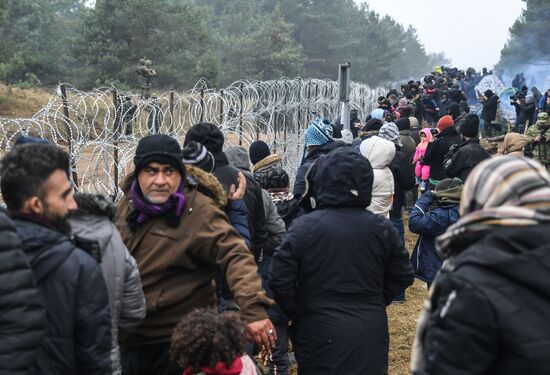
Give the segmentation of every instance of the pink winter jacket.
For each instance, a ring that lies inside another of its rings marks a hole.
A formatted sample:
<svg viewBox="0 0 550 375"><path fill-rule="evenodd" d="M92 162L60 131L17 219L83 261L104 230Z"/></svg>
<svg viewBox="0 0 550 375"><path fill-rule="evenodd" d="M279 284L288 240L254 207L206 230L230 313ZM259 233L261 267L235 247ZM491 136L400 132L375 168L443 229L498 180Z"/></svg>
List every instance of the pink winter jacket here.
<svg viewBox="0 0 550 375"><path fill-rule="evenodd" d="M429 143L432 138L432 135L429 128L420 129L420 133L426 134L425 140L420 142L417 147L413 159L413 164L415 164L415 176L423 180L428 180L430 173L430 165L423 165L421 161L425 155L427 147Z"/></svg>

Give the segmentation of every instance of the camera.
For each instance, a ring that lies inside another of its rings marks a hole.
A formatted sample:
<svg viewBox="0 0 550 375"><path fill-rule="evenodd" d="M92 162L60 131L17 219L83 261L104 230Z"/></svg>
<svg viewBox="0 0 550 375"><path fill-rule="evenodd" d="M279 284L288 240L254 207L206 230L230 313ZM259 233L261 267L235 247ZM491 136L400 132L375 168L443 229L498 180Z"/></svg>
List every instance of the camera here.
<svg viewBox="0 0 550 375"><path fill-rule="evenodd" d="M438 132L436 128L432 128L431 127L430 132L432 135L437 135L438 133Z"/></svg>

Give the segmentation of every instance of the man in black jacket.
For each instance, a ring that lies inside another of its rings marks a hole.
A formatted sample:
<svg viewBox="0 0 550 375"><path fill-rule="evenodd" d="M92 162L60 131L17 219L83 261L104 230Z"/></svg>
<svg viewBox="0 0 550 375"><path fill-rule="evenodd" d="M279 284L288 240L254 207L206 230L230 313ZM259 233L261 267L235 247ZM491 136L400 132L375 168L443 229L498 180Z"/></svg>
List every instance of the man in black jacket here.
<svg viewBox="0 0 550 375"><path fill-rule="evenodd" d="M454 120L448 115L443 117L438 121L437 128L439 133L434 136L435 140L428 145L423 161L424 164L430 165L430 179L429 179L431 186L435 186L442 180L448 177L444 169L444 160L451 146L462 143L462 139L454 127Z"/></svg>
<svg viewBox="0 0 550 375"><path fill-rule="evenodd" d="M67 215L77 208L73 195L73 189L68 179L69 157L62 149L50 144L26 144L15 148L2 159L0 182L2 195L10 212L35 277L46 312L47 322L47 333L41 344L41 348L34 366L34 372L41 374L90 374L105 375L111 372L111 321L107 291L101 269L90 248L90 253L76 247L69 238L70 232Z"/></svg>
<svg viewBox="0 0 550 375"><path fill-rule="evenodd" d="M184 146L186 146L192 141L200 143L213 155L215 164L213 174L223 186L226 192L229 193L233 186L238 186L240 172L236 167L230 164L226 154L223 152L223 148L225 140L224 136L217 125L210 123L198 123L189 129L184 140ZM252 252L257 262L263 249L264 244L268 237L267 224L263 202L261 188L250 173L243 173L246 180L246 189L244 200L248 214L247 218L249 231L252 241ZM220 311L237 309L231 292L228 287L227 283L218 271L216 278Z"/></svg>
<svg viewBox="0 0 550 375"><path fill-rule="evenodd" d="M193 126L187 133L184 140L184 146L187 146L191 141L195 141L203 145L214 156L215 162L215 168L213 173L228 193L231 185L238 186L239 170L230 163L223 149L225 139L222 133L216 125L209 123L200 123ZM258 255L268 235L266 225L261 188L252 175L244 173L246 181L246 191L244 199L248 212L248 221L250 233L253 244L253 253Z"/></svg>
<svg viewBox="0 0 550 375"><path fill-rule="evenodd" d="M21 248L21 244L12 221L4 210L0 209L0 264L0 374L31 374L38 351L46 330L46 316L40 297L39 291L35 284L32 271L25 255Z"/></svg>
<svg viewBox="0 0 550 375"><path fill-rule="evenodd" d="M446 174L451 178L458 177L464 182L472 169L482 161L490 157L489 153L481 147L478 136L479 122L478 115L472 114L467 116L465 121L460 131L464 140L462 144L451 148L444 162Z"/></svg>
<svg viewBox="0 0 550 375"><path fill-rule="evenodd" d="M483 118L485 131L488 137L492 137L495 129L494 123L496 119L498 107L499 100L498 96L493 93L491 89L487 89L481 99L483 107L481 115L482 120Z"/></svg>
<svg viewBox="0 0 550 375"><path fill-rule="evenodd" d="M388 335L386 308L393 298L413 283L413 271L406 251L397 233L388 220L364 209L370 205L374 175L369 162L359 154L348 148L342 148L320 157L308 173L308 190L305 195L308 202L315 202L313 211L295 220L273 258L270 282L276 301L297 327L296 350L301 375L366 374L387 374Z"/></svg>

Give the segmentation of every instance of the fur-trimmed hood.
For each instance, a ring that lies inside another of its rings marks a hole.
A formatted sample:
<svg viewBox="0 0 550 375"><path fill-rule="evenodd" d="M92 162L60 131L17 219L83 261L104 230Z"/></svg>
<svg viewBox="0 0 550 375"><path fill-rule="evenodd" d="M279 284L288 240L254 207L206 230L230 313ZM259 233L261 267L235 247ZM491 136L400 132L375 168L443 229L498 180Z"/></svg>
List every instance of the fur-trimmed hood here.
<svg viewBox="0 0 550 375"><path fill-rule="evenodd" d="M223 209L227 206L227 196L223 187L214 175L192 165L186 164L185 167L187 184L192 188L196 189L211 198L217 206ZM125 195L129 194L130 188L135 178L134 171L124 178L121 184L121 188Z"/></svg>
<svg viewBox="0 0 550 375"><path fill-rule="evenodd" d="M269 167L276 164L282 163L282 158L280 155L276 154L272 154L263 159L254 165L252 171L253 173L260 172L260 171Z"/></svg>
<svg viewBox="0 0 550 375"><path fill-rule="evenodd" d="M83 215L89 215L105 217L112 221L116 211L116 207L112 200L107 196L102 194L80 193L75 193L74 197L76 202L78 206L78 210L71 214L76 216Z"/></svg>

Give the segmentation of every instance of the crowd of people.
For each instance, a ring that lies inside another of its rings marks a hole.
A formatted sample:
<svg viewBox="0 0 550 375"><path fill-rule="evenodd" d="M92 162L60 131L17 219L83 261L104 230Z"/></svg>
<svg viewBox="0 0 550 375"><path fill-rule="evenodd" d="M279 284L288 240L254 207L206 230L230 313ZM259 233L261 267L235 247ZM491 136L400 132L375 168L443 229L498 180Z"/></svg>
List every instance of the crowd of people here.
<svg viewBox="0 0 550 375"><path fill-rule="evenodd" d="M227 145L219 126L201 122L191 127L182 141L160 133L140 139L133 161L133 169L120 184L125 197L116 205L105 195L73 193L68 153L42 139L22 136L0 162L0 188L7 210L0 211L0 357L0 374L186 374L254 375L263 373L254 358L259 351L266 350L269 375L286 375L296 360L299 374L387 374L389 339L386 306L406 303L405 291L417 277L430 289L419 320L411 361L412 374L545 374L550 366L550 325L546 314L550 299L550 246L546 241L550 226L550 144L545 135L550 123L546 106L537 108L537 120L522 133L507 133L498 155L491 155L480 145L480 123L493 124L499 96L489 90L479 97L473 88L486 73L439 68L419 82L410 82L378 99L378 106L364 120L352 113L350 127L355 139L351 145L337 138L340 127L329 119L315 119L305 131L303 162L293 177L283 167L282 158L260 139L246 147ZM405 226L419 236L413 249L406 249ZM481 117L469 111L480 99Z"/></svg>

